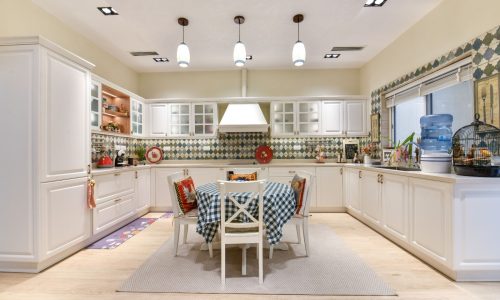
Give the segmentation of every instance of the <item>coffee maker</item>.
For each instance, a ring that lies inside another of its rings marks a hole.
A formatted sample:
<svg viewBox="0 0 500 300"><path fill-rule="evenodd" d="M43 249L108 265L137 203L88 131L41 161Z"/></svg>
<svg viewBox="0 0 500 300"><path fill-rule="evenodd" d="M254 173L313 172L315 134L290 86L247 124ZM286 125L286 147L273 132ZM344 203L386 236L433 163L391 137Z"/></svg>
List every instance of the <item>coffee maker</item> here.
<svg viewBox="0 0 500 300"><path fill-rule="evenodd" d="M128 164L127 163L125 160L125 151L123 150L117 150L116 152L115 163L115 167L122 167Z"/></svg>

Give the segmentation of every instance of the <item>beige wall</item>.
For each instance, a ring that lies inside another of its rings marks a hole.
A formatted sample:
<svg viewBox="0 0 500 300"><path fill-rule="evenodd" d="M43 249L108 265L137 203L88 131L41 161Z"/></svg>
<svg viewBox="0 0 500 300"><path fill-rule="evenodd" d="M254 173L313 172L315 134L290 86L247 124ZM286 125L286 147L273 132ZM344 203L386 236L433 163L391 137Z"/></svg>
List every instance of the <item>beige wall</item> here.
<svg viewBox="0 0 500 300"><path fill-rule="evenodd" d="M359 69L346 69L312 70L303 69L299 70L247 70L247 96L255 97L268 96L313 96L336 95L358 95L360 92L359 81L360 83ZM230 71L196 72L145 73L139 74L140 95L146 98L181 98L204 97L241 97L241 70Z"/></svg>
<svg viewBox="0 0 500 300"><path fill-rule="evenodd" d="M138 92L138 77L137 73L123 64L111 55L101 49L84 37L71 29L56 18L34 4L29 0L0 0L0 37L5 36L26 36L41 35L70 51L95 64L96 68L92 72L133 92Z"/></svg>
<svg viewBox="0 0 500 300"><path fill-rule="evenodd" d="M419 67L491 29L500 23L500 0L444 0L441 4L403 34L361 69L361 92L366 94L399 77L414 70Z"/></svg>

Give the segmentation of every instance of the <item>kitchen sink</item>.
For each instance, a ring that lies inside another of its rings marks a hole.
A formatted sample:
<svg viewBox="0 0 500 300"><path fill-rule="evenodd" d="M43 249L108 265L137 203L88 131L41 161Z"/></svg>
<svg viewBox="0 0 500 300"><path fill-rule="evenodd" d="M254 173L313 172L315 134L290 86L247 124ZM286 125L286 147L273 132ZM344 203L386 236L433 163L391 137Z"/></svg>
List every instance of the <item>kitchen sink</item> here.
<svg viewBox="0 0 500 300"><path fill-rule="evenodd" d="M403 171L421 171L421 169L417 168L406 167L390 166L373 166L376 168L387 169Z"/></svg>

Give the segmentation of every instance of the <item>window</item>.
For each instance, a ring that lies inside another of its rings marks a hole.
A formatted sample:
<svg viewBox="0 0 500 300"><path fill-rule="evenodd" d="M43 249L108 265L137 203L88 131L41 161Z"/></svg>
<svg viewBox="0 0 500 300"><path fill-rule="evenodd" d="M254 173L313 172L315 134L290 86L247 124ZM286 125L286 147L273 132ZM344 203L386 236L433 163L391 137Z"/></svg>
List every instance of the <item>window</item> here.
<svg viewBox="0 0 500 300"><path fill-rule="evenodd" d="M408 101L406 101L394 107L394 143L397 143L398 141L402 141L413 132L415 132L415 141L420 135L420 117L426 115L426 97L418 97Z"/></svg>

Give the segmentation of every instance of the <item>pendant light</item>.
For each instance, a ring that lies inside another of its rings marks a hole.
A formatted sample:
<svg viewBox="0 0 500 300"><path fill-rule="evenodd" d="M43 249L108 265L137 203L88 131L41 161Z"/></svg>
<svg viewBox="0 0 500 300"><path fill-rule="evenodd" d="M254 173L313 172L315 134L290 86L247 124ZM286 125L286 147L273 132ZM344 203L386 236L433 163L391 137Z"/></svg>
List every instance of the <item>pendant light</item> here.
<svg viewBox="0 0 500 300"><path fill-rule="evenodd" d="M178 45L177 52L177 61L178 65L182 68L185 68L189 66L190 60L190 54L188 46L185 44L184 39L184 30L185 26L188 26L189 22L186 18L180 18L179 17L178 22L182 27L182 42Z"/></svg>
<svg viewBox="0 0 500 300"><path fill-rule="evenodd" d="M238 42L235 44L233 54L233 58L234 64L238 67L242 67L245 65L246 59L246 49L244 43L241 42L240 37L240 25L244 23L245 19L243 16L237 16L235 17L234 18L234 22L239 25L238 26Z"/></svg>
<svg viewBox="0 0 500 300"><path fill-rule="evenodd" d="M304 16L302 14L298 14L293 17L293 22L298 24L297 25L297 35L298 37L296 42L293 47L292 56L293 64L298 67L302 66L305 62L306 58L306 52L304 44L300 40L300 26L299 24L304 20Z"/></svg>

